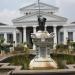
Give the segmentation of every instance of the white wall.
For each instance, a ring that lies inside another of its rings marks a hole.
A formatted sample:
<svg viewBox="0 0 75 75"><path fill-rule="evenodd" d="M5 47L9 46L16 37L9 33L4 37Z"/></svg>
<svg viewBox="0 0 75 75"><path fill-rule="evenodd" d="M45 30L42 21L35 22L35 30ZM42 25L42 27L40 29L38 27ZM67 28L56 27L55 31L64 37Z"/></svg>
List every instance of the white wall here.
<svg viewBox="0 0 75 75"><path fill-rule="evenodd" d="M5 42L6 44L7 42L7 34L11 33L12 35L13 33L13 42L14 40L17 44L16 35L16 33L20 33L16 28L16 27L3 26L0 26L0 34L4 34ZM20 39L20 41L21 41L21 40Z"/></svg>
<svg viewBox="0 0 75 75"><path fill-rule="evenodd" d="M60 32L64 32L64 44L66 44L67 39L65 38L68 38L68 32L73 32L73 40L75 43L75 25L71 25L67 26L64 26L61 30L60 28L59 35L60 33ZM60 34L59 37L60 39ZM59 42L60 42L60 41L59 40Z"/></svg>

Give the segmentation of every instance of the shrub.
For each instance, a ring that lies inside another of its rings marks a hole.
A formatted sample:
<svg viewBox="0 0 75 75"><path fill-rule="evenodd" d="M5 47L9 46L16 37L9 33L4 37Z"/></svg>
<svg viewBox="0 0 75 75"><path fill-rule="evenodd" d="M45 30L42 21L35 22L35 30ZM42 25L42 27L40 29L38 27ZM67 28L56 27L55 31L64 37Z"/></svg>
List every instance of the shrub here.
<svg viewBox="0 0 75 75"><path fill-rule="evenodd" d="M20 46L17 46L15 47L14 48L15 51L23 52L24 51L24 47Z"/></svg>
<svg viewBox="0 0 75 75"><path fill-rule="evenodd" d="M22 44L18 44L15 48L14 46L14 50L20 52L24 52L26 50L24 46L27 46L28 49L28 46L26 42Z"/></svg>
<svg viewBox="0 0 75 75"><path fill-rule="evenodd" d="M25 46L26 45L26 43L19 45L17 47L15 47L15 50L21 51L22 52L23 50L24 56L23 57L21 57L21 59L19 60L19 57L17 55L15 64L21 64L23 66L23 69L28 69L29 68L29 62L30 62L30 59L29 59L29 48L27 46ZM21 60L21 59L23 59ZM22 60L23 60L23 61Z"/></svg>
<svg viewBox="0 0 75 75"><path fill-rule="evenodd" d="M4 43L5 39L2 37L0 37L0 45Z"/></svg>
<svg viewBox="0 0 75 75"><path fill-rule="evenodd" d="M75 50L75 42L71 42L70 44L72 48L73 46L73 50Z"/></svg>
<svg viewBox="0 0 75 75"><path fill-rule="evenodd" d="M60 52L68 50L68 45L60 44L58 45L56 45L56 50L58 51L62 51Z"/></svg>
<svg viewBox="0 0 75 75"><path fill-rule="evenodd" d="M24 52L24 45L27 45L27 43L23 43L25 44L19 44L15 47L14 48L15 51Z"/></svg>
<svg viewBox="0 0 75 75"><path fill-rule="evenodd" d="M12 45L4 44L5 39L2 37L0 37L0 50L5 50L3 51L7 52L11 49L8 48Z"/></svg>
<svg viewBox="0 0 75 75"><path fill-rule="evenodd" d="M68 45L60 44L58 45L56 45L56 49L66 49L64 48L68 49Z"/></svg>

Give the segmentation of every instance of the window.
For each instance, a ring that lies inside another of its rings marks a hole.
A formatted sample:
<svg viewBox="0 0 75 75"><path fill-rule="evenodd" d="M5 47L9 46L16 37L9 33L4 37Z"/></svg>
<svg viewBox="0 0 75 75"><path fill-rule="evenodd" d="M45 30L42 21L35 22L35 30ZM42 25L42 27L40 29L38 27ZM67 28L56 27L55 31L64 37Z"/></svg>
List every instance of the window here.
<svg viewBox="0 0 75 75"><path fill-rule="evenodd" d="M60 32L60 43L63 43L64 39L64 35L63 32Z"/></svg>
<svg viewBox="0 0 75 75"><path fill-rule="evenodd" d="M73 32L68 32L68 40L73 41Z"/></svg>
<svg viewBox="0 0 75 75"><path fill-rule="evenodd" d="M12 43L13 41L13 34L9 33L8 35L7 33L7 41L8 43Z"/></svg>
<svg viewBox="0 0 75 75"><path fill-rule="evenodd" d="M0 34L0 38L4 38L4 34Z"/></svg>

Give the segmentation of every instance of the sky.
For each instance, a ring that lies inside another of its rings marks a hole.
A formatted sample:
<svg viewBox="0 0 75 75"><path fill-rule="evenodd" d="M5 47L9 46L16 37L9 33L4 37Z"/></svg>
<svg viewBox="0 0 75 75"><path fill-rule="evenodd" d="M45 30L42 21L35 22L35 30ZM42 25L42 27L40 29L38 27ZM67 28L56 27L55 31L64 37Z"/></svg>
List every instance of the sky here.
<svg viewBox="0 0 75 75"><path fill-rule="evenodd" d="M37 2L37 0L0 0L0 22L5 23L11 25L12 25L12 20L16 18L21 16L20 12L19 11L20 8L26 6L35 2ZM59 11L55 14L68 18L69 21L75 21L75 0L40 0L40 2L46 3L51 5L59 7Z"/></svg>

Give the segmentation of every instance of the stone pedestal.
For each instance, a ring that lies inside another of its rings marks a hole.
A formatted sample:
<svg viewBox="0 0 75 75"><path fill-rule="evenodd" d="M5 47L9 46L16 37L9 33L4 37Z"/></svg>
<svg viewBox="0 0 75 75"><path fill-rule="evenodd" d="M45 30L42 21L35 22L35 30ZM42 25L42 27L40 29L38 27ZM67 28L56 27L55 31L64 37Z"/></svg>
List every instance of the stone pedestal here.
<svg viewBox="0 0 75 75"><path fill-rule="evenodd" d="M50 56L50 48L53 44L53 40L52 42L54 36L52 32L50 35L47 31L38 31L38 32L31 34L32 39L33 43L34 45L35 43L36 49L36 54L35 58L31 60L29 67L31 69L53 69L57 68L57 64L55 62Z"/></svg>

